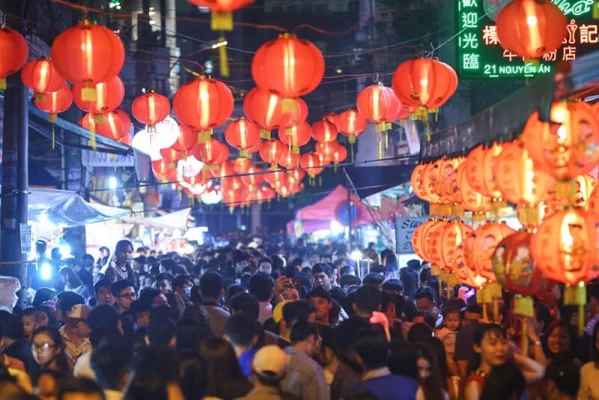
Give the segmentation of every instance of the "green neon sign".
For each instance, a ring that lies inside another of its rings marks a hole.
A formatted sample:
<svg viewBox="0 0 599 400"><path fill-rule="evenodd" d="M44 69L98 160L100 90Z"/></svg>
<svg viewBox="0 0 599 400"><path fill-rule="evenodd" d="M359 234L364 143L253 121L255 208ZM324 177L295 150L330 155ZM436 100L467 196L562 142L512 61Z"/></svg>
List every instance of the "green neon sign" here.
<svg viewBox="0 0 599 400"><path fill-rule="evenodd" d="M477 79L502 77L519 79L549 74L554 64L561 61L570 61L599 47L599 23L591 17L594 0L552 0L564 13L568 20L568 27L567 34L562 47L544 55L538 65L526 64L522 58L502 48L497 38L495 22L488 18L484 13L483 0L457 0L457 28L460 33L456 40L458 60L458 72L461 78Z"/></svg>

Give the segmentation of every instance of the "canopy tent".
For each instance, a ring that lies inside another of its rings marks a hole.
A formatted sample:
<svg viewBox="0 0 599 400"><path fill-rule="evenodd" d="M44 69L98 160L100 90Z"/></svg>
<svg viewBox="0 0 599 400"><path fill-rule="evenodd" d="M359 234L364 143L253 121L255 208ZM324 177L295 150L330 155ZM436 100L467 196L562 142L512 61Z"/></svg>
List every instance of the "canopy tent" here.
<svg viewBox="0 0 599 400"><path fill-rule="evenodd" d="M36 221L44 224L49 223L59 227L69 227L80 226L113 219L117 219L129 214L131 212L124 209L116 208L88 202L81 197L77 192L53 189L37 189L31 188L28 198L28 219L31 221Z"/></svg>
<svg viewBox="0 0 599 400"><path fill-rule="evenodd" d="M147 226L149 228L156 229L179 230L184 231L187 229L191 208L187 208L182 210L157 217L142 218L128 217L123 218L123 222L130 223Z"/></svg>
<svg viewBox="0 0 599 400"><path fill-rule="evenodd" d="M295 218L301 225L301 229L302 233L311 233L320 230L330 229L331 223L334 220L346 225L349 220L348 216L349 212L348 203L348 192L343 186L339 185L327 196L313 204L305 207L297 211ZM360 202L357 197L351 195L351 207L354 209L350 212L356 217L353 220L353 226L358 226L376 222L370 210Z"/></svg>

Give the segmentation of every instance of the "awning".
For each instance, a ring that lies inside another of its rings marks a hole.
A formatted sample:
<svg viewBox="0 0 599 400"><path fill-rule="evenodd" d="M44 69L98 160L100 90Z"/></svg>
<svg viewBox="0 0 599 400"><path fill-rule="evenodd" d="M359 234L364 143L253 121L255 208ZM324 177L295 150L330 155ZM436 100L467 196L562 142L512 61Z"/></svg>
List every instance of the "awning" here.
<svg viewBox="0 0 599 400"><path fill-rule="evenodd" d="M113 219L117 219L130 214L129 210L106 206L87 202L76 192L52 189L30 189L28 200L28 219L31 221L36 221L40 223L50 223L56 226L65 227L80 226Z"/></svg>
<svg viewBox="0 0 599 400"><path fill-rule="evenodd" d="M344 167L355 189L357 196L361 199L369 196L400 185L410 181L411 174L416 164L402 164L393 166L353 167L355 166Z"/></svg>
<svg viewBox="0 0 599 400"><path fill-rule="evenodd" d="M156 229L179 230L184 231L187 229L191 208L187 208L182 210L167 214L162 216L145 218L127 217L122 218L123 221L127 223L132 223L145 226L149 228Z"/></svg>

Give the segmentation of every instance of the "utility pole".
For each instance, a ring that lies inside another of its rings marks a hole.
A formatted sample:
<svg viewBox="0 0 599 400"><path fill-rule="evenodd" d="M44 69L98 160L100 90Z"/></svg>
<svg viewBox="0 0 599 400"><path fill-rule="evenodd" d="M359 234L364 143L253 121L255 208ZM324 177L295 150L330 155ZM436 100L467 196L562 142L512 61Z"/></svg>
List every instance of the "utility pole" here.
<svg viewBox="0 0 599 400"><path fill-rule="evenodd" d="M19 73L13 73L7 77L7 88L4 93L4 114L3 129L1 205L0 209L1 223L0 261L4 263L0 269L1 274L19 278L23 284L26 280L24 261L29 254L21 254L20 237L20 224L27 224L28 204L28 105L28 90L22 82ZM24 11L27 1L10 1L5 3L6 7L5 12L9 15L15 15L25 19ZM18 27L19 23L12 26Z"/></svg>

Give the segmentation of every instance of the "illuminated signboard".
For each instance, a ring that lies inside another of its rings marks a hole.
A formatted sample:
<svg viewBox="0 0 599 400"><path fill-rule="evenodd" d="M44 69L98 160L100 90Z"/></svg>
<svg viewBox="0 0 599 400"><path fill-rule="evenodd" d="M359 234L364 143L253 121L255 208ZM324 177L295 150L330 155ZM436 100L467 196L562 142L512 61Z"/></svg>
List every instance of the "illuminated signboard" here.
<svg viewBox="0 0 599 400"><path fill-rule="evenodd" d="M566 37L561 48L549 53L545 54L538 65L524 62L522 58L502 48L497 38L495 22L486 16L483 7L483 0L457 0L458 30L459 34L456 39L458 50L458 71L460 76L464 78L523 78L538 75L547 74L551 71L551 67L555 62L575 60L577 56L583 55L599 48L598 21L592 19L592 9L594 0L552 0L565 14L569 24Z"/></svg>

